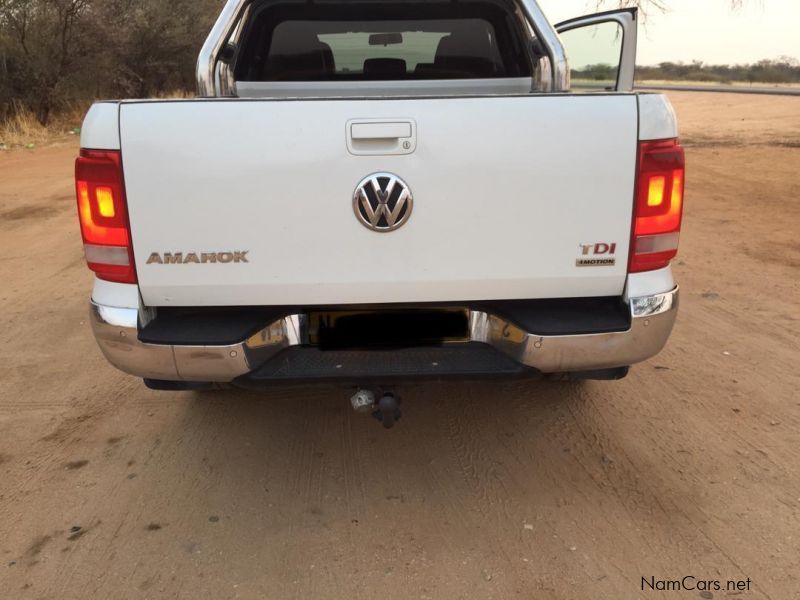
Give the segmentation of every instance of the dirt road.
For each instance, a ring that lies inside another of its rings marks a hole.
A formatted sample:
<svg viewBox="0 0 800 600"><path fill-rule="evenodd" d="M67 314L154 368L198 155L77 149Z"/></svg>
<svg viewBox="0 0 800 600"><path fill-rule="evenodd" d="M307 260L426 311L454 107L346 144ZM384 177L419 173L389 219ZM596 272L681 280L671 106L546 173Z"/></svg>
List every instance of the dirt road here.
<svg viewBox="0 0 800 600"><path fill-rule="evenodd" d="M446 599L800 598L800 167L800 99L708 94L674 94L689 151L688 210L678 274L684 290L681 316L668 350L621 382L574 384L526 383L422 386L406 389L402 426L388 433L347 409L344 391L316 388L259 394L233 392L208 395L156 393L107 366L94 345L85 315L92 278L84 267L71 190L72 145L0 155L0 598L71 599L101 598ZM751 580L749 593L642 592L642 578L679 579L685 576L715 580Z"/></svg>

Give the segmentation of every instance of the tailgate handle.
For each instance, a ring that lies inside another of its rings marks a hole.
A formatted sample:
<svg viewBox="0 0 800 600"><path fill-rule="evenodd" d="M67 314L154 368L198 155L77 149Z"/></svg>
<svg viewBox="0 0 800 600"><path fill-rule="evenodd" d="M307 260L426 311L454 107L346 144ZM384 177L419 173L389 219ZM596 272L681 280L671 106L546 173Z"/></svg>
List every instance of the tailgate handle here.
<svg viewBox="0 0 800 600"><path fill-rule="evenodd" d="M411 137L411 124L407 122L392 122L390 123L353 123L351 127L352 140L398 139Z"/></svg>
<svg viewBox="0 0 800 600"><path fill-rule="evenodd" d="M416 149L417 142L416 135L416 122L410 119L362 119L347 121L347 147L351 154L358 155L405 155L413 153Z"/></svg>

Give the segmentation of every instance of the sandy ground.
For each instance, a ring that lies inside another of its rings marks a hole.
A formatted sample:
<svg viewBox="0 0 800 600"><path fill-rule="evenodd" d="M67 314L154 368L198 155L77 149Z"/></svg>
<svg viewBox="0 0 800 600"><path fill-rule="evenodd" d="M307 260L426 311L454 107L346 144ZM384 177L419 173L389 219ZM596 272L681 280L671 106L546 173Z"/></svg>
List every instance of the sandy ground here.
<svg viewBox="0 0 800 600"><path fill-rule="evenodd" d="M85 315L92 277L84 267L71 190L73 145L0 154L0 524L0 598L96 598L445 599L800 598L800 341L800 99L710 94L674 94L689 149L688 210L678 274L684 290L682 312L669 349L621 382L574 384L529 383L424 385L406 389L402 426L388 433L347 409L344 391L319 388L258 394L227 392L211 396L156 393L106 365L96 348ZM752 579L749 593L643 593L641 578L674 579L689 575L711 580Z"/></svg>

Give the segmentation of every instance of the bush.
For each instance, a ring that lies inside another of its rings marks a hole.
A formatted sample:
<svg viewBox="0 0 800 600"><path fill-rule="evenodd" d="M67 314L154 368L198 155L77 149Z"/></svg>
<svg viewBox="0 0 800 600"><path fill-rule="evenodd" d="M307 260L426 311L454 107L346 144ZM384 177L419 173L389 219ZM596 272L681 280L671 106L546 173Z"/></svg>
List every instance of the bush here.
<svg viewBox="0 0 800 600"><path fill-rule="evenodd" d="M765 60L749 65L706 65L697 61L690 64L665 62L657 66L638 66L636 75L637 80L705 81L720 83L745 82L752 83L789 84L800 84L800 62L790 57L782 57L776 60Z"/></svg>

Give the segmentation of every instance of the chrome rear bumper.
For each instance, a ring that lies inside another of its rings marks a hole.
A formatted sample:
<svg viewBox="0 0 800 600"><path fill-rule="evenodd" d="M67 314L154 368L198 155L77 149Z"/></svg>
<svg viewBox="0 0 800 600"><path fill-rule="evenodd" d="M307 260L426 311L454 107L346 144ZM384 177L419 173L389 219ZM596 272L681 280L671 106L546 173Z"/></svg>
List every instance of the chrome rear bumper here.
<svg viewBox="0 0 800 600"><path fill-rule="evenodd" d="M138 340L138 310L104 306L91 302L91 323L100 348L110 363L126 373L148 379L195 382L230 382L255 370L285 349L307 344L306 314L289 315L270 324L250 338L230 346L194 346L145 344ZM678 308L679 291L677 287L670 292L630 300L631 328L623 332L583 335L543 336L521 330L513 324L497 316L477 311L470 312L470 341L488 345L520 364L544 373L562 373L608 369L633 365L653 357L663 349L673 328Z"/></svg>

